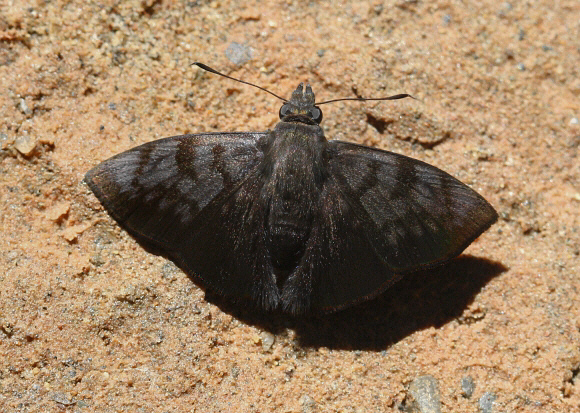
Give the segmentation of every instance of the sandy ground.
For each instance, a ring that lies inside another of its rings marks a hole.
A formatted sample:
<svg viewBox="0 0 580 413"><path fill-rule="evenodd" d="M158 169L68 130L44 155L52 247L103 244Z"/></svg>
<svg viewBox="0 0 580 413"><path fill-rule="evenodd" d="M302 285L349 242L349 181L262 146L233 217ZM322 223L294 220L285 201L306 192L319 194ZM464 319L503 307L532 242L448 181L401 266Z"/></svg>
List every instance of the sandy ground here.
<svg viewBox="0 0 580 413"><path fill-rule="evenodd" d="M257 2L144 0L104 2L3 0L0 11L0 411L7 412L271 412L380 412L393 410L447 412L580 412L580 221L580 4L577 0L512 2L492 1ZM81 180L88 169L112 155L154 139L191 132L265 130L275 127L280 102L263 92L205 73L189 64L198 60L288 97L299 81L310 81L319 100L352 96L382 96L407 91L421 101L342 103L324 106L326 137L357 142L409 155L443 168L484 195L498 209L501 219L466 250L464 255L444 268L409 276L376 300L331 316L300 320L256 314L206 294L171 262L147 252L115 224ZM228 49L236 41L252 59L237 65ZM432 397L432 410L417 399Z"/></svg>

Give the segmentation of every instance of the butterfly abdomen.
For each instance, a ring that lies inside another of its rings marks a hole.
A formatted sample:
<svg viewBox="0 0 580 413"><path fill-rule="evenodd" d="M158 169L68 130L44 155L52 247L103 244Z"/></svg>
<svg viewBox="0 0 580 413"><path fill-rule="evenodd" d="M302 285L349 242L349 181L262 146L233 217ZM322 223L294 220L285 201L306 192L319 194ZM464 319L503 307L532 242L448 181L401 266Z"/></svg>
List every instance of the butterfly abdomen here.
<svg viewBox="0 0 580 413"><path fill-rule="evenodd" d="M322 185L320 175L324 169L322 156L326 142L321 129L317 126L317 133L308 135L303 129L310 129L314 126L297 123L281 122L274 132L271 148L276 157L269 159L267 154L265 162L271 161L271 174L264 188L270 201L267 224L268 240L268 248L274 268L284 273L291 273L300 261L311 232L312 223L319 203ZM280 285L284 280L278 280Z"/></svg>

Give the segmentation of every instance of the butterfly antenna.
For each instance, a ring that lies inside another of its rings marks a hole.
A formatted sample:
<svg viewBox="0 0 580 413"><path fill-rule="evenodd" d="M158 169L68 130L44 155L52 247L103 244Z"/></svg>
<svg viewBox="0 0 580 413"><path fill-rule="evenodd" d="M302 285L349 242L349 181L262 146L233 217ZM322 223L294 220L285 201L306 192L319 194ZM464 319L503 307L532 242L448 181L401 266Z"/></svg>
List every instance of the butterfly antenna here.
<svg viewBox="0 0 580 413"><path fill-rule="evenodd" d="M207 71L238 82L255 87L268 93L285 102L289 102L287 100L264 88L255 84L248 82L235 78L232 77L219 72L216 70L202 63L198 62L195 62L191 65L196 65L202 69Z"/></svg>
<svg viewBox="0 0 580 413"><path fill-rule="evenodd" d="M315 105L319 105L336 102L343 101L377 101L392 100L396 100L406 98L411 98L417 100L419 100L413 96L409 94L398 94L392 96L380 98L343 98L330 100L322 102L316 102Z"/></svg>

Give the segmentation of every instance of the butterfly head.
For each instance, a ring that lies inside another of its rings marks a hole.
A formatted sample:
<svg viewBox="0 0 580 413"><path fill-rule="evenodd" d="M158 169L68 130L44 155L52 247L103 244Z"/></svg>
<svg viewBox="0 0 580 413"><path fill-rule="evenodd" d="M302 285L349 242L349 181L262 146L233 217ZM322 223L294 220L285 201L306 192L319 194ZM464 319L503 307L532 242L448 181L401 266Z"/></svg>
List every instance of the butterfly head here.
<svg viewBox="0 0 580 413"><path fill-rule="evenodd" d="M310 123L319 124L322 119L322 112L319 107L315 105L315 96L310 85L306 83L306 88L304 88L304 84L301 82L293 93L291 99L285 102L284 104L280 109L279 115L281 120L290 121L296 121L306 123Z"/></svg>

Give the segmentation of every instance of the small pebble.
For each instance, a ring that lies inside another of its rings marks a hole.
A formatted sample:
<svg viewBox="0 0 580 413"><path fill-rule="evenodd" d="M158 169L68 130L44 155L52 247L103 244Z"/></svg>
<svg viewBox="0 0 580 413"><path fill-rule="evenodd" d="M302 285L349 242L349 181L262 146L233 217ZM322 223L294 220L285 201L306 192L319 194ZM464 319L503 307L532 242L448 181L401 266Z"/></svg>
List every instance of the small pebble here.
<svg viewBox="0 0 580 413"><path fill-rule="evenodd" d="M57 222L61 220L68 215L71 206L69 202L62 202L52 207L46 212L45 216L50 220Z"/></svg>
<svg viewBox="0 0 580 413"><path fill-rule="evenodd" d="M64 405L71 405L76 403L73 401L71 396L67 394L55 392L50 395L51 399L57 403Z"/></svg>
<svg viewBox="0 0 580 413"><path fill-rule="evenodd" d="M78 236L92 225L91 223L83 223L85 224L80 224L68 227L62 231L61 230L61 234L67 241L72 242L76 241L76 240Z"/></svg>
<svg viewBox="0 0 580 413"><path fill-rule="evenodd" d="M253 49L245 44L241 44L236 42L232 42L228 47L225 53L226 57L233 63L239 65L243 64L252 59L253 55Z"/></svg>
<svg viewBox="0 0 580 413"><path fill-rule="evenodd" d="M416 378L411 384L409 390L411 396L413 400L409 406L409 413L441 413L440 396L437 379L430 375L426 375Z"/></svg>
<svg viewBox="0 0 580 413"><path fill-rule="evenodd" d="M266 332L262 332L260 335L262 345L262 349L265 351L270 351L272 348L275 341L275 337L272 333Z"/></svg>
<svg viewBox="0 0 580 413"><path fill-rule="evenodd" d="M462 393L463 397L467 398L471 398L475 389L475 384L472 377L470 376L466 376L461 379L461 385Z"/></svg>
<svg viewBox="0 0 580 413"><path fill-rule="evenodd" d="M490 392L485 392L481 397L478 402L480 410L481 413L493 413L493 404L496 399L496 397L494 393Z"/></svg>
<svg viewBox="0 0 580 413"><path fill-rule="evenodd" d="M316 411L316 403L314 399L307 395L303 395L300 399L300 403L302 407L301 411L304 413L310 413Z"/></svg>
<svg viewBox="0 0 580 413"><path fill-rule="evenodd" d="M24 135L19 137L15 139L14 145L15 149L19 151L22 155L27 156L32 153L36 146L36 141L28 135Z"/></svg>
<svg viewBox="0 0 580 413"><path fill-rule="evenodd" d="M32 114L32 112L28 106L25 100L21 98L19 104L19 110L26 115L28 115Z"/></svg>

